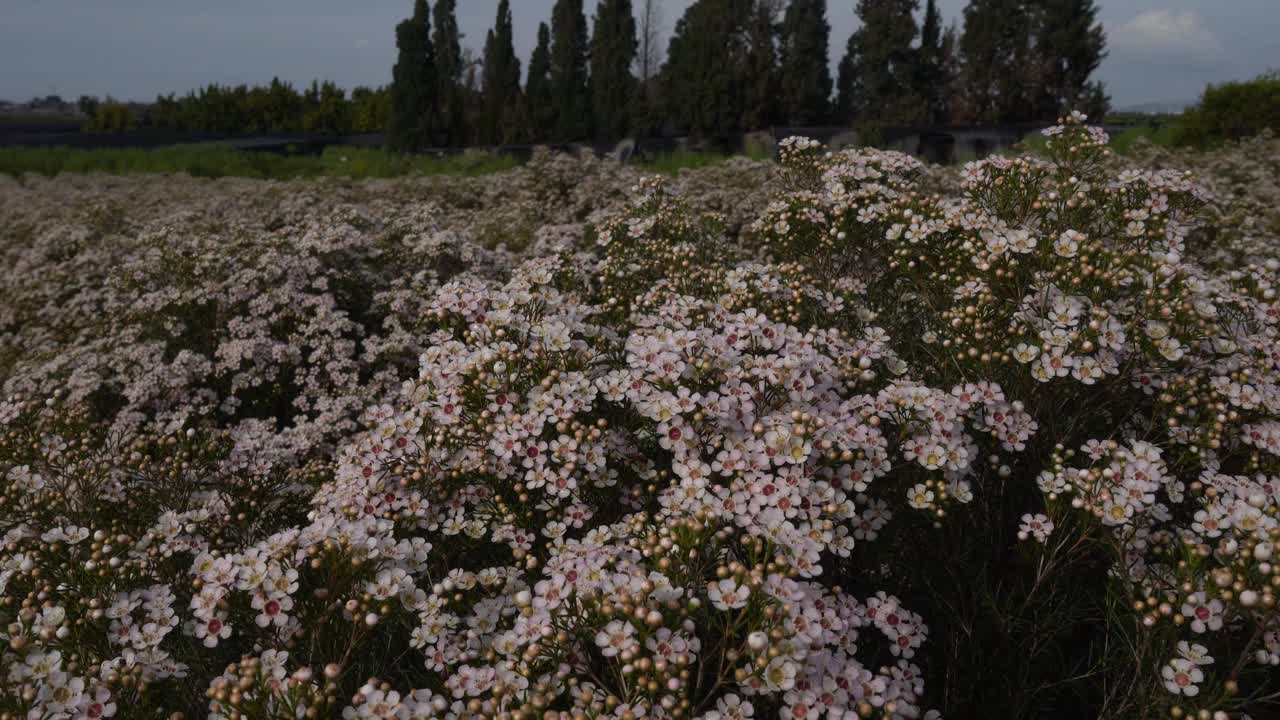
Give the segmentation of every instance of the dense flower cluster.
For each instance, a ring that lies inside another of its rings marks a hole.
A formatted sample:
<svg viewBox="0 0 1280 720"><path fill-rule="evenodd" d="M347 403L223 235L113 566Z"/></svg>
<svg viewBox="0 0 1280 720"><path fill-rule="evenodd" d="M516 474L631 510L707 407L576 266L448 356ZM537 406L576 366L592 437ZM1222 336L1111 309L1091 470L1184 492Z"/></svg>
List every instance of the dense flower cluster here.
<svg viewBox="0 0 1280 720"><path fill-rule="evenodd" d="M13 208L0 326L0 533L0 717L158 717L175 711L218 718L753 718L939 718L924 668L940 626L920 605L944 606L912 583L883 540L896 526L927 533L969 516L1014 485L1029 490L1007 516L1012 544L990 552L1034 557L1038 584L1085 546L1110 569L1106 592L1122 602L1114 626L1141 649L1133 690L1172 717L1241 717L1271 702L1280 655L1280 569L1271 558L1280 533L1280 321L1275 264L1203 265L1190 258L1212 196L1182 173L1112 170L1104 134L1073 118L1048 131L1050 160L993 158L967 166L946 195L921 191L923 166L902 154L865 150L829 154L808 140L782 144L783 172L745 202L709 194L726 176L640 179L584 161L580 184L566 160L545 158L467 197L413 203L411 187L315 188L272 204L246 195L176 215L89 202L78 225ZM524 241L494 248L477 210L503 195L542 224ZM773 173L751 166L717 173Z"/></svg>

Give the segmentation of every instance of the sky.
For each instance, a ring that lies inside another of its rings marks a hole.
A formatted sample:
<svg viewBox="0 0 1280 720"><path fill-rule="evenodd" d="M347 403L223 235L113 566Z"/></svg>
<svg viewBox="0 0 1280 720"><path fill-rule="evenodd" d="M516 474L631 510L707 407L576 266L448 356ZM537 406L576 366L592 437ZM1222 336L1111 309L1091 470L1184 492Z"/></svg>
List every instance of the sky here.
<svg viewBox="0 0 1280 720"><path fill-rule="evenodd" d="M347 88L388 83L395 56L394 25L411 12L412 0L0 0L0 99L21 100L55 93L69 99L84 94L147 101L162 93L181 93L208 84L263 84L275 76L299 86L327 78ZM1280 65L1280 0L1097 0L1110 51L1097 76L1107 84L1114 107L1195 100L1207 83L1249 78ZM539 22L548 20L553 0L512 0L517 52L526 67ZM464 42L479 54L499 0L458 0L458 18ZM858 25L852 0L828 0L833 70L847 39ZM691 0L663 0L664 40ZM946 18L958 21L966 0L938 0ZM589 22L597 0L585 0Z"/></svg>

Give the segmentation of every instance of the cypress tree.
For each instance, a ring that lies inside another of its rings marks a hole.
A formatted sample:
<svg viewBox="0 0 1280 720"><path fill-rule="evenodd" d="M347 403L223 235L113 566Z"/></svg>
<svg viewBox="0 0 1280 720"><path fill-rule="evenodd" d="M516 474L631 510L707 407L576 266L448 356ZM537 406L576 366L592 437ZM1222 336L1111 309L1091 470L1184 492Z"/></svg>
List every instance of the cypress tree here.
<svg viewBox="0 0 1280 720"><path fill-rule="evenodd" d="M859 86L862 96L860 121L877 124L914 124L924 121L925 104L916 91L918 83L918 52L912 45L918 31L913 14L918 7L918 0L859 0L856 10L862 25L858 32L857 48L859 52L861 79Z"/></svg>
<svg viewBox="0 0 1280 720"><path fill-rule="evenodd" d="M1041 104L1043 111L1039 119L1049 121L1071 110L1077 109L1100 119L1109 104L1101 83L1089 81L1106 55L1104 30L1097 20L1098 8L1093 0L1039 0L1041 8L1040 25L1036 46L1046 65Z"/></svg>
<svg viewBox="0 0 1280 720"><path fill-rule="evenodd" d="M945 50L941 16L935 0L928 0L920 32L915 89L924 104L922 121L928 124L938 124L946 122L948 114L946 104L947 80L944 54Z"/></svg>
<svg viewBox="0 0 1280 720"><path fill-rule="evenodd" d="M856 118L864 114L866 101L863 83L865 72L862 62L861 45L861 29L851 34L847 42L845 52L838 66L837 95L835 113L837 122L844 124L852 124Z"/></svg>
<svg viewBox="0 0 1280 720"><path fill-rule="evenodd" d="M778 33L777 12L780 0L755 0L747 28L747 55L745 64L744 113L742 124L744 129L755 130L770 127L779 121L779 83L777 65L777 37Z"/></svg>
<svg viewBox="0 0 1280 720"><path fill-rule="evenodd" d="M440 142L449 145L459 145L465 143L465 129L464 125L465 101L462 85L463 62L458 25L455 12L456 0L438 0L434 10L435 29L432 41L435 49L438 83L437 132Z"/></svg>
<svg viewBox="0 0 1280 720"><path fill-rule="evenodd" d="M554 130L556 116L550 81L550 30L545 22L539 24L537 44L531 56L525 90L526 115L529 125L527 135L536 142L549 140Z"/></svg>
<svg viewBox="0 0 1280 720"><path fill-rule="evenodd" d="M558 141L575 141L590 137L592 127L591 106L588 84L588 46L586 20L583 11L583 0L556 0L552 15L550 65L550 86L556 114L553 138Z"/></svg>
<svg viewBox="0 0 1280 720"><path fill-rule="evenodd" d="M987 123L1013 123L1035 119L1041 70L1033 46L1034 15L1025 0L972 0L964 12L964 28L960 43L963 67L963 94L973 121Z"/></svg>
<svg viewBox="0 0 1280 720"><path fill-rule="evenodd" d="M513 26L509 0L500 0L494 27L488 34L484 51L483 74L483 91L484 109L481 115L481 129L482 143L497 144L514 142L521 131L519 113L522 104L520 96L520 62L515 53L513 45Z"/></svg>
<svg viewBox="0 0 1280 720"><path fill-rule="evenodd" d="M829 103L832 87L828 55L830 27L826 17L826 0L792 0L788 6L782 23L780 76L782 108L786 121L792 125L812 125L825 121L830 113Z"/></svg>
<svg viewBox="0 0 1280 720"><path fill-rule="evenodd" d="M747 48L744 28L751 0L696 0L677 22L669 46L667 63L663 70L664 99L667 109L667 117L677 128L698 136L732 133L742 129Z"/></svg>
<svg viewBox="0 0 1280 720"><path fill-rule="evenodd" d="M590 57L590 81L593 117L597 138L604 141L617 139L626 135L633 127L633 118L637 112L637 82L631 72L631 67L636 57L638 42L631 0L601 0L594 15Z"/></svg>
<svg viewBox="0 0 1280 720"><path fill-rule="evenodd" d="M393 77L390 90L392 107L388 128L388 143L391 148L400 151L417 151L429 146L432 141L432 114L436 101L437 79L433 47L430 38L430 24L429 9L426 0L416 0L412 17L398 24L396 30L398 57L393 69Z"/></svg>

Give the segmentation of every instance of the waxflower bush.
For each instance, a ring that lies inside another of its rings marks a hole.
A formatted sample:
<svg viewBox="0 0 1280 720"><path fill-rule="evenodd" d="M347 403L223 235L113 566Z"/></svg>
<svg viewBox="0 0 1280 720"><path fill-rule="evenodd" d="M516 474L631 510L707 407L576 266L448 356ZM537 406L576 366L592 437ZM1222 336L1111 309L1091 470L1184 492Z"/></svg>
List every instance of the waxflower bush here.
<svg viewBox="0 0 1280 720"><path fill-rule="evenodd" d="M171 193L122 196L114 180L33 181L10 187L0 317L0 668L0 717L425 718L902 718L1051 716L1265 718L1280 697L1280 574L1272 558L1280 533L1280 342L1275 266L1250 251L1210 254L1195 244L1225 230L1214 195L1187 173L1119 167L1103 133L1073 116L1048 131L1047 158L989 158L948 176L901 154L863 149L831 153L800 137L783 142L779 167L744 162L660 181L599 162L540 155L530 167L485 179L309 184L175 181Z"/></svg>

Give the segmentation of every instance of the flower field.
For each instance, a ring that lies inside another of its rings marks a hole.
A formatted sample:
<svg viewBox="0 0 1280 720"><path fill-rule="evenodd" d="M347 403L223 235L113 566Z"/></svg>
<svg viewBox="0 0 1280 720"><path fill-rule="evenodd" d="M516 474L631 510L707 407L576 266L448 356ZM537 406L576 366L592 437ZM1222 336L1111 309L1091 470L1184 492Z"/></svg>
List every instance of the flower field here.
<svg viewBox="0 0 1280 720"><path fill-rule="evenodd" d="M950 171L876 149L830 153L802 138L783 143L780 164L739 159L660 180L608 162L547 155L507 172L483 177L300 181L85 175L0 180L0 718L490 718L494 720L1031 717L1268 718L1280 715L1280 379L1279 142L1267 137L1212 154L1111 156L1105 134L1074 117L1048 131L1047 157L993 158Z"/></svg>

